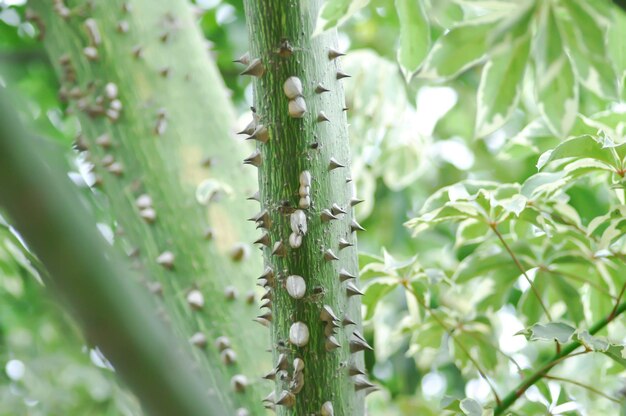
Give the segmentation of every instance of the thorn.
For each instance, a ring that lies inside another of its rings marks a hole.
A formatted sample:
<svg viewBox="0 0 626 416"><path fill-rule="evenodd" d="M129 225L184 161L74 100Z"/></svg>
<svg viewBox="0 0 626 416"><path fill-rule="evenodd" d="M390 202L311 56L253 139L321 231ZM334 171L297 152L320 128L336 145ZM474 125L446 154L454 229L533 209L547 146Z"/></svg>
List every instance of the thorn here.
<svg viewBox="0 0 626 416"><path fill-rule="evenodd" d="M300 96L299 96L294 99L289 101L288 108L288 113L290 117L295 118L302 118L306 112L307 108L305 100Z"/></svg>
<svg viewBox="0 0 626 416"><path fill-rule="evenodd" d="M276 366L277 369L280 370L286 371L288 369L288 365L289 363L287 357L287 355L283 353L281 353L278 358Z"/></svg>
<svg viewBox="0 0 626 416"><path fill-rule="evenodd" d="M269 135L268 130L265 126L259 124L253 132L246 140L256 140L263 143L267 143L269 139Z"/></svg>
<svg viewBox="0 0 626 416"><path fill-rule="evenodd" d="M357 231L365 231L365 230L357 221L353 219L350 226L352 232Z"/></svg>
<svg viewBox="0 0 626 416"><path fill-rule="evenodd" d="M319 83L316 88L315 91L317 94L322 94L322 93L330 91L330 90L326 88L320 83Z"/></svg>
<svg viewBox="0 0 626 416"><path fill-rule="evenodd" d="M324 258L326 261L330 261L339 260L339 258L333 253L331 249L327 249L324 253Z"/></svg>
<svg viewBox="0 0 626 416"><path fill-rule="evenodd" d="M204 334L200 332L196 332L190 337L189 342L193 345L199 348L205 348L207 344L207 340L205 335Z"/></svg>
<svg viewBox="0 0 626 416"><path fill-rule="evenodd" d="M325 344L325 350L328 352L332 351L340 347L339 343L335 337L331 335L326 339Z"/></svg>
<svg viewBox="0 0 626 416"><path fill-rule="evenodd" d="M361 390L373 388L373 389L377 389L377 386L371 383L366 377L362 376L359 375L354 378L355 387L355 391L359 391Z"/></svg>
<svg viewBox="0 0 626 416"><path fill-rule="evenodd" d="M344 56L345 56L345 53L340 52L332 48L329 48L328 55L329 60L331 60L331 61L339 57Z"/></svg>
<svg viewBox="0 0 626 416"><path fill-rule="evenodd" d="M359 296L363 296L364 294L354 283L350 282L349 282L346 287L347 296L349 297L358 295Z"/></svg>
<svg viewBox="0 0 626 416"><path fill-rule="evenodd" d="M272 390L266 397L262 399L262 402L275 403L275 392Z"/></svg>
<svg viewBox="0 0 626 416"><path fill-rule="evenodd" d="M350 279L354 279L357 277L354 275L342 268L339 273L339 278L341 282L343 282Z"/></svg>
<svg viewBox="0 0 626 416"><path fill-rule="evenodd" d="M143 49L141 46L137 45L132 48L132 53L134 57L138 59L142 57L143 55Z"/></svg>
<svg viewBox="0 0 626 416"><path fill-rule="evenodd" d="M174 265L175 256L172 252L168 251L165 251L158 256L156 260L158 264L169 270L173 269Z"/></svg>
<svg viewBox="0 0 626 416"><path fill-rule="evenodd" d="M321 408L321 416L334 416L334 411L332 403L329 401L328 401L324 403Z"/></svg>
<svg viewBox="0 0 626 416"><path fill-rule="evenodd" d="M344 214L346 214L346 211L338 205L339 204L334 203L331 208L331 212L335 215Z"/></svg>
<svg viewBox="0 0 626 416"><path fill-rule="evenodd" d="M325 222L329 222L329 221L338 219L329 209L325 209L321 212L320 216L322 221Z"/></svg>
<svg viewBox="0 0 626 416"><path fill-rule="evenodd" d="M260 151L257 148L248 158L244 159L244 164L249 164L257 167L261 166L262 162L262 159Z"/></svg>
<svg viewBox="0 0 626 416"><path fill-rule="evenodd" d="M328 322L337 321L338 319L331 307L328 305L324 305L321 311L320 316L320 320L324 322Z"/></svg>
<svg viewBox="0 0 626 416"><path fill-rule="evenodd" d="M249 65L250 61L250 56L248 51L241 56L233 61L235 63L239 63L245 65Z"/></svg>
<svg viewBox="0 0 626 416"><path fill-rule="evenodd" d="M231 344L229 339L225 336L221 336L216 339L215 343L216 347L219 351L222 351L226 349L231 347Z"/></svg>
<svg viewBox="0 0 626 416"><path fill-rule="evenodd" d="M350 177L346 177L346 178L345 182L348 183L352 182L353 179Z"/></svg>
<svg viewBox="0 0 626 416"><path fill-rule="evenodd" d="M231 386L235 392L240 393L244 392L248 384L248 380L247 379L244 375L239 374L234 376L233 376L231 380Z"/></svg>
<svg viewBox="0 0 626 416"><path fill-rule="evenodd" d="M225 350L221 352L221 356L222 362L226 365L231 365L237 362L237 356L235 352L231 349L225 349Z"/></svg>
<svg viewBox="0 0 626 416"><path fill-rule="evenodd" d="M247 198L247 200L252 200L260 202L260 193L261 192L257 191L256 192Z"/></svg>
<svg viewBox="0 0 626 416"><path fill-rule="evenodd" d="M281 405L286 407L289 408L293 407L295 405L296 399L295 395L289 391L283 390L280 395L277 401L276 402L277 405Z"/></svg>
<svg viewBox="0 0 626 416"><path fill-rule="evenodd" d="M282 241L276 241L271 252L271 255L279 256L284 256L288 253Z"/></svg>
<svg viewBox="0 0 626 416"><path fill-rule="evenodd" d="M272 312L270 311L268 311L263 314L258 316L257 316L256 320L257 319L265 320L271 322L272 320Z"/></svg>
<svg viewBox="0 0 626 416"><path fill-rule="evenodd" d="M272 369L271 371L265 374L262 378L268 380L275 380L276 374L276 369ZM273 395L274 393L275 392L270 393ZM265 402L265 399L264 400Z"/></svg>
<svg viewBox="0 0 626 416"><path fill-rule="evenodd" d="M201 310L204 306L205 303L203 294L199 291L199 290L195 289L189 292L186 297L187 302L190 307L195 310Z"/></svg>
<svg viewBox="0 0 626 416"><path fill-rule="evenodd" d="M267 280L270 284L273 284L274 282L274 273L272 268L268 266L264 271L263 274L257 279L263 279Z"/></svg>
<svg viewBox="0 0 626 416"><path fill-rule="evenodd" d="M233 286L227 286L226 288L225 286L224 292L225 298L232 301L232 300L236 299L237 295L237 291L235 287Z"/></svg>
<svg viewBox="0 0 626 416"><path fill-rule="evenodd" d="M264 232L261 237L254 241L254 244L259 244L263 245L267 247L270 247L270 243L271 245L269 234L266 232Z"/></svg>
<svg viewBox="0 0 626 416"><path fill-rule="evenodd" d="M351 206L355 206L363 202L364 202L364 200L356 198L351 198L350 203Z"/></svg>
<svg viewBox="0 0 626 416"><path fill-rule="evenodd" d="M350 349L351 353L355 353L360 351L367 350L373 351L373 348L365 341L357 337L357 338L350 340Z"/></svg>
<svg viewBox="0 0 626 416"><path fill-rule="evenodd" d="M252 320L256 322L257 322L262 325L266 327L269 327L270 325L270 321L258 317Z"/></svg>
<svg viewBox="0 0 626 416"><path fill-rule="evenodd" d="M298 97L301 97L303 92L302 82L299 78L295 76L291 76L284 82L283 86L283 90L288 99L293 100Z"/></svg>
<svg viewBox="0 0 626 416"><path fill-rule="evenodd" d="M252 60L248 66L246 68L240 75L248 75L256 77L260 77L264 74L265 70L263 64L259 58L255 58L257 59Z"/></svg>
<svg viewBox="0 0 626 416"><path fill-rule="evenodd" d="M344 327L350 325L356 325L356 322L352 320L349 316L345 315L343 321L342 319L342 324Z"/></svg>
<svg viewBox="0 0 626 416"><path fill-rule="evenodd" d="M318 114L317 121L320 122L328 122L330 121L323 111L320 111Z"/></svg>
<svg viewBox="0 0 626 416"><path fill-rule="evenodd" d="M339 80L344 79L342 78L347 78L351 77L351 76L341 71L337 71L336 75L336 79Z"/></svg>
<svg viewBox="0 0 626 416"><path fill-rule="evenodd" d="M331 171L338 168L342 168L346 166L340 163L333 157L332 158L331 156L328 170Z"/></svg>
<svg viewBox="0 0 626 416"><path fill-rule="evenodd" d="M345 239L344 238L340 238L339 243L339 250L341 250L345 248L355 245L349 242Z"/></svg>
<svg viewBox="0 0 626 416"><path fill-rule="evenodd" d="M359 369L357 365L355 363L351 363L348 369L348 372L349 376L354 376L361 375L365 376L366 374L363 370Z"/></svg>
<svg viewBox="0 0 626 416"><path fill-rule="evenodd" d="M252 217L247 219L248 221L257 222L268 222L270 218L269 219L269 215L268 210L264 209L259 212L259 213Z"/></svg>
<svg viewBox="0 0 626 416"><path fill-rule="evenodd" d="M170 74L171 71L169 67L163 67L159 72L159 73L162 77L167 78Z"/></svg>
<svg viewBox="0 0 626 416"><path fill-rule="evenodd" d="M252 135L254 132L256 128L256 122L257 124L256 117L253 117L253 120L241 131L236 134L241 134Z"/></svg>

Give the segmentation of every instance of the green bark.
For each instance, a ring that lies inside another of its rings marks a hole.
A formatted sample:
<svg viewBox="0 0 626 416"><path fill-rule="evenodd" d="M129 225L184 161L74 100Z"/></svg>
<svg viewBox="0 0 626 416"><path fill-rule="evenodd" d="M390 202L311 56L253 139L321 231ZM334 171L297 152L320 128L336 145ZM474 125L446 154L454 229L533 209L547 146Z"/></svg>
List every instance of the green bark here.
<svg viewBox="0 0 626 416"><path fill-rule="evenodd" d="M327 33L311 38L321 2L317 0L245 0L245 6L251 47L248 68L243 72L254 77L257 150L246 162L259 167L261 213L257 222L262 230L266 270L271 270L270 276L264 276L268 293L276 376L275 400L278 415L330 414L330 404L335 415L361 415L364 411L364 393L371 389L366 378L354 373L363 370L363 350L370 347L360 338L360 297L349 292L357 282L358 270L354 216L352 207L353 187L350 178L350 162L341 68L334 50L338 48L336 32ZM295 322L308 331L308 343L296 332ZM301 280L290 276L301 276L306 284L304 296L300 298ZM296 218L303 213L306 218L307 232ZM305 362L301 372L293 362L297 357ZM307 181L305 171L310 173L312 179L307 190ZM323 312L326 305L337 319ZM301 237L301 246L293 242Z"/></svg>
<svg viewBox="0 0 626 416"><path fill-rule="evenodd" d="M117 225L115 244L126 251L144 277L144 282L165 305L164 314L174 327L197 346L195 354L202 372L211 373L216 385L224 386L216 392L229 407L246 409L253 414L264 413L256 381L263 360L257 354L267 346L265 334L253 322L255 298L251 289L258 263L252 252L253 227L242 219L254 203L244 201L254 182L252 174L241 165L241 147L234 138L234 115L222 81L207 52L188 3L183 0L160 2L145 0L74 1L58 2L37 0L31 2L33 22L45 26L44 44L61 80L60 96L68 101L68 110L78 115L89 158L94 164L101 190L106 194ZM225 335L232 345L216 345L217 338ZM200 190L204 199L211 199L207 204L199 204L195 193Z"/></svg>
<svg viewBox="0 0 626 416"><path fill-rule="evenodd" d="M71 182L50 160L43 160L40 147L16 123L16 114L0 94L0 207L6 209L14 225L49 272L42 275L47 283L62 295L63 303L78 319L89 342L100 347L113 366L138 396L147 412L154 415L224 415L228 404L217 394L206 394L209 387L216 388L215 381L193 371L190 352L180 348L180 340L172 335L154 315L155 305L130 277L129 271L98 235L94 219L90 217Z"/></svg>

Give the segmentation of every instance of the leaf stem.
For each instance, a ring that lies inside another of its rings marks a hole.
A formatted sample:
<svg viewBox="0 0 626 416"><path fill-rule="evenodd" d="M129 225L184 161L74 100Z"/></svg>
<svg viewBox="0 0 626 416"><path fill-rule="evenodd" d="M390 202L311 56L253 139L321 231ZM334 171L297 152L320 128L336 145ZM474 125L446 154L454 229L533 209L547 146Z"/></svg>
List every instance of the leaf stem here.
<svg viewBox="0 0 626 416"><path fill-rule="evenodd" d="M572 384L580 387L584 389L588 390L609 400L618 403L622 403L618 399L608 395L597 389L592 386L583 383L578 381L560 377L555 376L545 375L544 378L551 380L559 381Z"/></svg>
<svg viewBox="0 0 626 416"><path fill-rule="evenodd" d="M531 287L531 289L537 298L540 304L548 319L551 321L553 320L550 314L548 309L542 299L541 295L532 281L527 274L525 269L504 238L497 228L497 223L491 223L490 226L491 228L497 236L512 259Z"/></svg>
<svg viewBox="0 0 626 416"><path fill-rule="evenodd" d="M524 394L528 388L535 384L539 380L547 375L547 372L557 364L568 358L587 353L591 351L587 349L578 353L572 354L572 352L582 345L579 341L573 341L564 345L560 352L555 354L547 363L529 377L525 379L508 394L502 400L500 404L498 404L494 410L494 416L500 415ZM613 313L595 323L590 327L589 332L591 335L595 335L619 315L626 311L626 302L621 302L615 309Z"/></svg>

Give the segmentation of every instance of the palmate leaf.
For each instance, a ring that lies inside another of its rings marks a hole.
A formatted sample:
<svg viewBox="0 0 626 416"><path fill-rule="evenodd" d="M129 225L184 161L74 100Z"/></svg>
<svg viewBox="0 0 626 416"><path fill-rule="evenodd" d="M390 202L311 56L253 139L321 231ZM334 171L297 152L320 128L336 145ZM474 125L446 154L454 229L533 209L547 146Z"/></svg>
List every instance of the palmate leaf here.
<svg viewBox="0 0 626 416"><path fill-rule="evenodd" d="M421 64L429 50L431 41L430 30L430 25L424 9L423 0L395 0L395 4L400 24L400 30L399 47L397 57L398 62L403 73L408 81L414 72L415 73Z"/></svg>
<svg viewBox="0 0 626 416"><path fill-rule="evenodd" d="M570 61L565 53L562 40L556 22L553 10L549 8L544 8L535 45L534 59L535 71L535 97L539 111L552 132L559 137L565 137L574 124L578 110L578 87Z"/></svg>

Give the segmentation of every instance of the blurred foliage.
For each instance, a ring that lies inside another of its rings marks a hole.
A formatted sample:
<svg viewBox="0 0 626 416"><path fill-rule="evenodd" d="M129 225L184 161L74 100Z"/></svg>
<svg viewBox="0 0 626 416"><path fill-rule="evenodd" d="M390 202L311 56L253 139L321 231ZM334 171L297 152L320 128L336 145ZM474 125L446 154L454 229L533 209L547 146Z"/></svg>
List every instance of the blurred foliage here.
<svg viewBox="0 0 626 416"><path fill-rule="evenodd" d="M356 208L368 232L359 237L367 336L375 344L375 353L366 356L369 369L383 389L367 398L371 414L395 415L489 414L495 400L483 373L501 397L554 353L554 340L580 339L591 351L563 361L510 409L515 415L625 415L626 409L607 398L624 401L626 321L622 316L593 338L586 332L592 323L610 314L626 281L625 225L626 109L624 92L626 69L626 14L607 1L559 0L544 1L420 0L328 1L317 30L339 25L341 48L351 50L341 63L352 78L346 82L355 187L366 202ZM0 287L2 299L1 365L18 358L28 369L19 382L2 375L0 414L126 414L133 411L133 402L112 383L109 371L91 366L78 335L58 337L76 331L46 297L28 270L33 264L15 259L15 252L25 254L7 231L0 228ZM76 126L57 99L55 78L31 24L24 21L24 6L9 7L0 2L0 84L19 90L25 102L18 105L45 140L62 144L70 161L76 160L69 148ZM249 81L237 76L239 71L232 60L246 52L245 23L241 1L197 0L200 24L235 104L243 112L251 103ZM64 383L57 382L60 369L75 369ZM107 223L106 206L99 200L93 204Z"/></svg>

